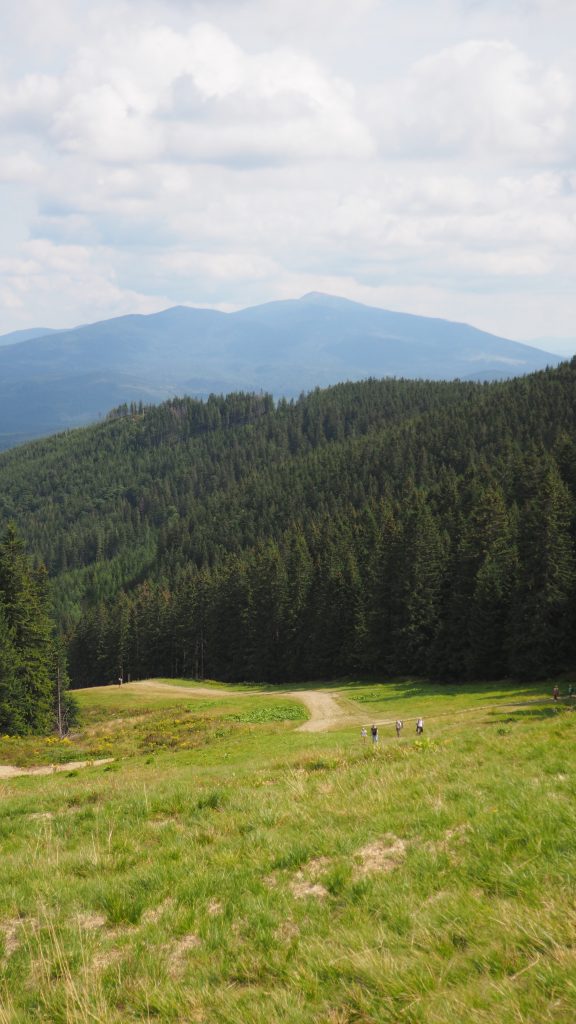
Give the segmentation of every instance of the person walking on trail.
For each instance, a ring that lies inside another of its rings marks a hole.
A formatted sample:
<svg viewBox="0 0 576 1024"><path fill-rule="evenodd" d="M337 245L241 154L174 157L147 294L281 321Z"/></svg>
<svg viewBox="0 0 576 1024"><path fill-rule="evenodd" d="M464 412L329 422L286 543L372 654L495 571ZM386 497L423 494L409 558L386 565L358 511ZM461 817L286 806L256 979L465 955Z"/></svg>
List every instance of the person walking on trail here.
<svg viewBox="0 0 576 1024"><path fill-rule="evenodd" d="M572 702L574 695L574 684L570 683L568 687L568 695L570 702Z"/></svg>
<svg viewBox="0 0 576 1024"><path fill-rule="evenodd" d="M363 745L367 744L366 743L367 737L367 731L366 727L363 726L361 730L361 737Z"/></svg>
<svg viewBox="0 0 576 1024"><path fill-rule="evenodd" d="M559 688L556 684L553 689L553 698L554 702L557 702L559 698Z"/></svg>
<svg viewBox="0 0 576 1024"><path fill-rule="evenodd" d="M422 718L418 718L416 725L416 731L417 735L422 735L424 731L424 723Z"/></svg>
<svg viewBox="0 0 576 1024"><path fill-rule="evenodd" d="M398 719L395 724L397 738L400 738L400 735L404 724L402 720Z"/></svg>
<svg viewBox="0 0 576 1024"><path fill-rule="evenodd" d="M378 727L374 722L371 727L372 744L374 746L378 744Z"/></svg>

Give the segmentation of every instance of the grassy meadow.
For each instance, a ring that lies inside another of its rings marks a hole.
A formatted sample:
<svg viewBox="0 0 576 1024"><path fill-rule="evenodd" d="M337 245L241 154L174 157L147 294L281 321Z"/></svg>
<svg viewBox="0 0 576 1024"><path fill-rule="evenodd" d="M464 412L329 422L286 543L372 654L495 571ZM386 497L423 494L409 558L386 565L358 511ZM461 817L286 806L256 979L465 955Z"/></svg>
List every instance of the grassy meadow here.
<svg viewBox="0 0 576 1024"><path fill-rule="evenodd" d="M218 1024L572 1024L576 1017L576 772L576 714L566 702L552 706L549 685L445 687L407 681L384 685L374 682L317 688L347 715L324 732L299 731L313 711L303 703L303 690L202 686L202 693L171 685L110 687L77 692L80 720L69 740L0 738L0 763L25 767L113 757L107 764L0 780L0 1024L127 1024L131 1021ZM378 749L360 742L360 724L392 722L399 715L407 724L400 742L389 724L382 724ZM415 738L414 719L425 716L425 738Z"/></svg>

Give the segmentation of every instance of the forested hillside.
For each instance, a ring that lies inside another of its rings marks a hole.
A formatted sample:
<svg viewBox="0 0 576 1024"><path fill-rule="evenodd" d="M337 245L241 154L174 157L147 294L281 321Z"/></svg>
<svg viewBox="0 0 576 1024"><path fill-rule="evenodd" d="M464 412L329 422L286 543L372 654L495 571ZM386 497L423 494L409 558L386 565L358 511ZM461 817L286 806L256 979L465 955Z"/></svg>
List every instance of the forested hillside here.
<svg viewBox="0 0 576 1024"><path fill-rule="evenodd" d="M15 519L35 554L50 570L58 620L70 632L71 673L76 684L106 682L121 675L189 675L277 681L342 675L350 672L413 673L444 678L495 678L510 674L536 677L576 667L576 572L574 499L576 495L576 363L499 384L386 380L342 385L276 405L269 396L237 394L201 402L182 398L154 408L124 407L99 426L40 441L0 456L0 518Z"/></svg>

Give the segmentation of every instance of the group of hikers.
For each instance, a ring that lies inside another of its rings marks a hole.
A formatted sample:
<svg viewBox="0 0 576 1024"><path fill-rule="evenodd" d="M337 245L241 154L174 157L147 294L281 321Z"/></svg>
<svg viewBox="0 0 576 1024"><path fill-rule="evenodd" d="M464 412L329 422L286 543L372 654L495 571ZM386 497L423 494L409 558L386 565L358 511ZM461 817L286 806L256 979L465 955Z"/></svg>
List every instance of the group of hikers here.
<svg viewBox="0 0 576 1024"><path fill-rule="evenodd" d="M373 723L370 728L370 733L373 745L376 746L379 741L379 733L377 724ZM423 718L419 717L416 721L416 733L419 737L424 731L424 723ZM574 683L568 685L567 695L571 704L576 694L576 689ZM400 738L404 725L403 720L397 719L395 723L396 737ZM556 702L560 699L560 694L559 687L555 685L552 692L553 701ZM368 730L364 725L361 730L361 738L363 743L366 743L368 736Z"/></svg>
<svg viewBox="0 0 576 1024"><path fill-rule="evenodd" d="M370 732L373 746L377 745L379 741L379 733L377 724L373 723L370 728ZM416 722L416 734L419 736L423 734L424 730L424 723L423 718L419 717ZM397 737L400 738L404 725L403 720L397 719L395 723L395 728ZM361 730L361 738L364 744L367 741L368 733L367 729L364 725Z"/></svg>

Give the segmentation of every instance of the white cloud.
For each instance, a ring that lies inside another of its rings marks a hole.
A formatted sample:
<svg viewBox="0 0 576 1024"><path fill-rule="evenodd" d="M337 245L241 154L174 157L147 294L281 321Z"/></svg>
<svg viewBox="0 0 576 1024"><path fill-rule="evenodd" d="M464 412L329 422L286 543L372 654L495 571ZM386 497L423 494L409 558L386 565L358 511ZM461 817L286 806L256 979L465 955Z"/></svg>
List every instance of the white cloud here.
<svg viewBox="0 0 576 1024"><path fill-rule="evenodd" d="M574 80L560 67L540 65L508 41L469 40L418 61L405 77L375 95L371 102L374 117L380 125L383 152L421 157L436 154L445 156L464 155L487 161L505 156L536 163L551 163L574 150L573 121L576 112Z"/></svg>
<svg viewBox="0 0 576 1024"><path fill-rule="evenodd" d="M45 240L26 242L17 258L0 258L0 272L2 279L0 290L0 303L11 309L15 326L28 326L32 323L68 326L86 321L86 309L90 310L90 320L133 312L149 313L165 307L169 304L165 296L144 295L120 285L111 267L108 253L76 245L56 245Z"/></svg>
<svg viewBox="0 0 576 1024"><path fill-rule="evenodd" d="M51 0L22 0L0 12L5 58L0 68L0 187L10 226L3 233L3 330L38 323L72 323L179 302L228 308L318 289L400 309L462 319L510 336L573 334L576 226L575 9L558 0L546 9L528 1L366 0L351 7L332 0L137 0Z"/></svg>
<svg viewBox="0 0 576 1024"><path fill-rule="evenodd" d="M127 163L170 158L189 161L240 162L369 157L374 149L369 132L355 114L353 86L325 73L312 59L283 48L257 53L246 52L214 25L200 23L181 34L166 25L135 30L132 26L106 33L95 45L83 45L61 76L27 75L0 89L0 117L19 131L37 130L47 134L57 148L99 161Z"/></svg>
<svg viewBox="0 0 576 1024"><path fill-rule="evenodd" d="M33 183L40 181L42 173L42 167L41 163L25 150L15 151L4 154L0 154L0 182Z"/></svg>

